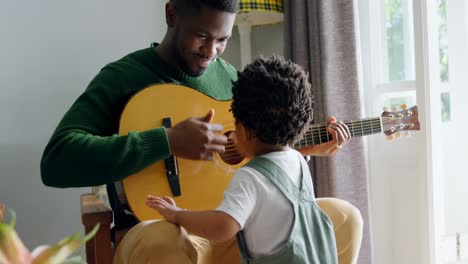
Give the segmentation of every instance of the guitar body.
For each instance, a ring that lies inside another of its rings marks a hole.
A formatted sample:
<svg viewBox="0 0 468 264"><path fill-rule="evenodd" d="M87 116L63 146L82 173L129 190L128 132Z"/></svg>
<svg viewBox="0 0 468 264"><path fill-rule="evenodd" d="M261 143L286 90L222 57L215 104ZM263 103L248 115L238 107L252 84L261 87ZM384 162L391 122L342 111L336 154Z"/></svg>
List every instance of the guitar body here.
<svg viewBox="0 0 468 264"><path fill-rule="evenodd" d="M178 197L173 197L166 175L166 169L164 161L160 161L141 171L124 179L123 186L126 197L131 209L140 221L162 218L158 212L145 205L145 198L150 194L157 196L172 196L180 208L189 208L195 210L204 210L216 208L222 200L224 192L236 169L246 162L242 161L235 164L227 164L217 153L212 161L197 161L178 158L178 170L181 193ZM174 84L158 84L146 88L133 96L126 106L121 116L119 134L125 135L133 131L145 131L162 126L162 119L170 117L172 126L190 117L200 117L205 115L211 107L216 111L213 122L224 125L224 134L235 130L234 121L230 110L230 101L218 101L190 88Z"/></svg>

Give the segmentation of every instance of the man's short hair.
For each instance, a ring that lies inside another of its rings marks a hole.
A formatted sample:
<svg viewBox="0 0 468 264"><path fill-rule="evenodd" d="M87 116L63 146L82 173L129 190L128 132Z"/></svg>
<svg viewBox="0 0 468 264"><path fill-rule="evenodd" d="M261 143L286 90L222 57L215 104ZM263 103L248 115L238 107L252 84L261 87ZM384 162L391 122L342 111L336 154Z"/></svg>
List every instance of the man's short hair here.
<svg viewBox="0 0 468 264"><path fill-rule="evenodd" d="M229 13L237 13L238 9L238 0L169 0L175 7L177 12L181 15L189 15L198 14L202 8L202 7L206 7Z"/></svg>

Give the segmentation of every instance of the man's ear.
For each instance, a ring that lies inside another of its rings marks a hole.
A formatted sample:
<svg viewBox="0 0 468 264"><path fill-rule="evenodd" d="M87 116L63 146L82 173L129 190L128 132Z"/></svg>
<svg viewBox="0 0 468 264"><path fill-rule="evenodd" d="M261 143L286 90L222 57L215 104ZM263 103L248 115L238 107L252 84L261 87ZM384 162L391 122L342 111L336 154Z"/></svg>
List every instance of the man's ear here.
<svg viewBox="0 0 468 264"><path fill-rule="evenodd" d="M170 1L168 2L167 2L165 7L166 17L166 23L168 27L173 27L175 26L176 16L176 12L175 7Z"/></svg>

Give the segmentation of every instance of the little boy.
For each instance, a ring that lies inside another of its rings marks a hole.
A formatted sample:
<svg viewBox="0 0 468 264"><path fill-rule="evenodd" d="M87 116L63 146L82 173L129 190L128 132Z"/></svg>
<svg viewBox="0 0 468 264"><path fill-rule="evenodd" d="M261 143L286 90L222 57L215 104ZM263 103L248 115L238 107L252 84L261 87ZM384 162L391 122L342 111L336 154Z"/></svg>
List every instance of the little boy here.
<svg viewBox="0 0 468 264"><path fill-rule="evenodd" d="M258 58L241 72L233 86L233 99L231 107L236 123L236 135L235 142L239 152L251 160L235 173L225 193L222 203L215 211L192 211L178 208L172 198L148 196L146 204L155 209L167 220L183 227L190 233L214 241L225 241L237 235L238 245L245 263L337 263L337 253L332 223L326 214L317 206L313 192L312 182L307 164L302 155L291 147L303 135L312 119L312 90L307 75L300 66L280 57L273 56L269 58Z"/></svg>

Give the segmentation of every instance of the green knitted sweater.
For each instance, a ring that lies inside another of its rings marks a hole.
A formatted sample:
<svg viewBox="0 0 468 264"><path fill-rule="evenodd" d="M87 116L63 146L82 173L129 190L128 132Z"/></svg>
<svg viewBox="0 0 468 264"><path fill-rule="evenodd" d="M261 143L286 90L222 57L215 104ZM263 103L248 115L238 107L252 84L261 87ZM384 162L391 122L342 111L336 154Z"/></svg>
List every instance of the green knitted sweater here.
<svg viewBox="0 0 468 264"><path fill-rule="evenodd" d="M175 83L191 87L217 99L223 100L232 99L232 81L237 78L236 71L232 65L228 64L219 58L212 62L204 74L198 77L191 77L163 61L157 54L153 46L152 47L137 51L105 66L91 82L85 91L74 103L62 119L47 145L44 151L41 162L41 174L44 184L55 187L74 187L95 186L115 182L135 173L156 162L166 158L170 155L170 150L166 130L161 127L152 130L139 132L132 132L125 136L118 135L119 119L126 103L133 94L150 85L161 83Z"/></svg>

